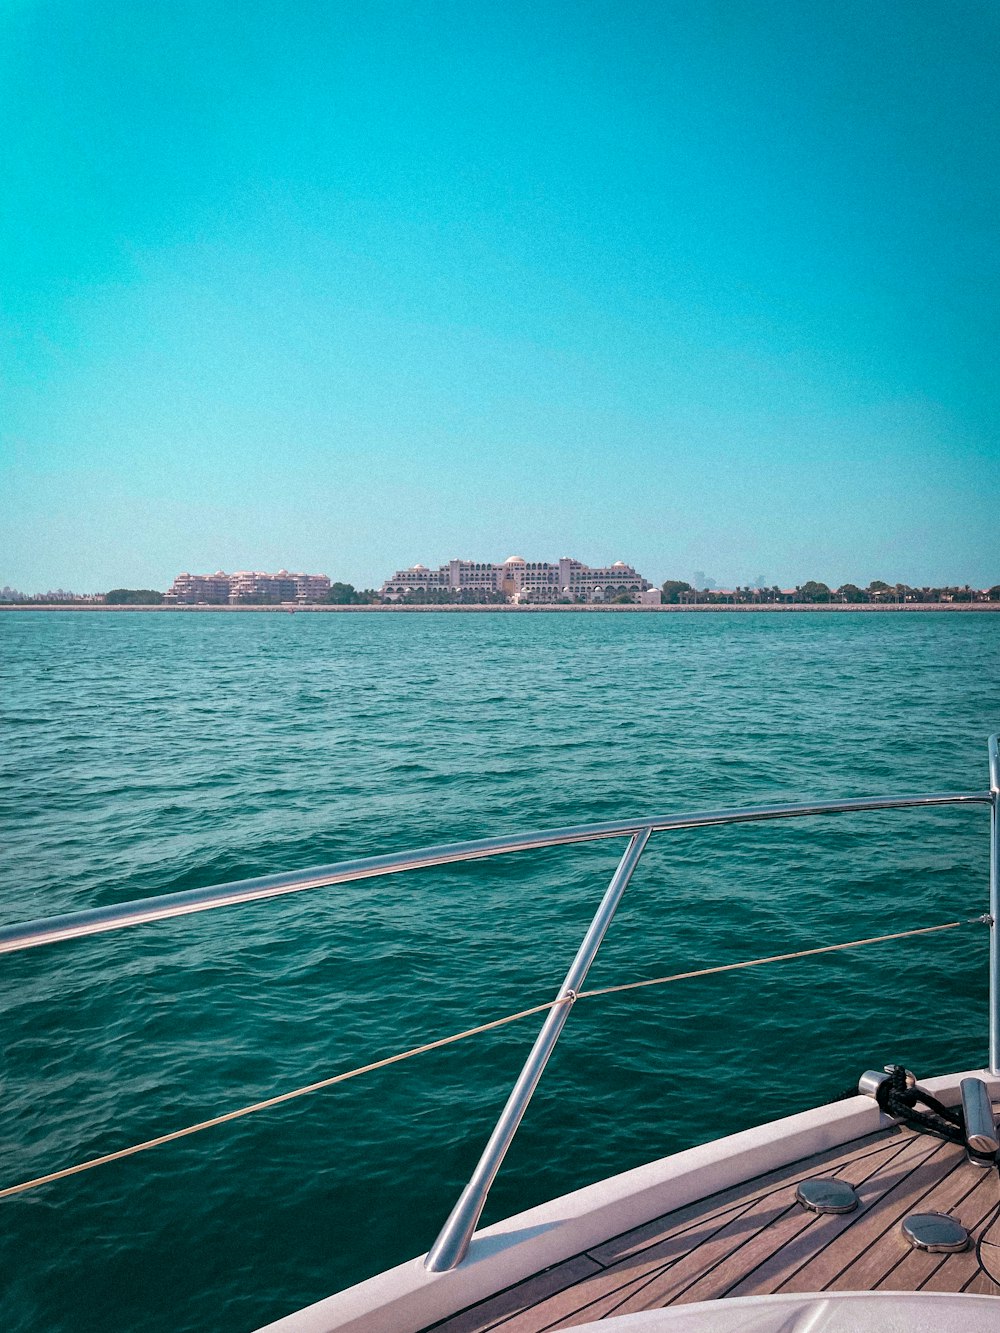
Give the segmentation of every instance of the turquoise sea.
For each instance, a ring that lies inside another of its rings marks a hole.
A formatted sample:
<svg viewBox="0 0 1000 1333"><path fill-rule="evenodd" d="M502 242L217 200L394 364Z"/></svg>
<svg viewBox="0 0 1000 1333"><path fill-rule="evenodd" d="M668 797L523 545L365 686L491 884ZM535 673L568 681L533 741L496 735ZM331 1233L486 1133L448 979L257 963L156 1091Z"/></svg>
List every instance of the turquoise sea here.
<svg viewBox="0 0 1000 1333"><path fill-rule="evenodd" d="M581 822L809 797L984 789L987 733L1000 727L1000 616L984 614L606 615L0 613L0 878L3 922L423 844ZM552 997L623 847L604 843L356 883L35 950L3 959L2 1186L127 1145ZM540 1021L535 1018L122 1162L0 1202L0 1312L4 1329L244 1332L427 1248L469 1174ZM986 1058L986 930L970 926L934 936L578 1003L493 1191L487 1221L672 1150L841 1094L866 1067L897 1059L926 1075ZM589 979L595 986L938 923L986 910L988 813L975 807L806 820L654 836Z"/></svg>

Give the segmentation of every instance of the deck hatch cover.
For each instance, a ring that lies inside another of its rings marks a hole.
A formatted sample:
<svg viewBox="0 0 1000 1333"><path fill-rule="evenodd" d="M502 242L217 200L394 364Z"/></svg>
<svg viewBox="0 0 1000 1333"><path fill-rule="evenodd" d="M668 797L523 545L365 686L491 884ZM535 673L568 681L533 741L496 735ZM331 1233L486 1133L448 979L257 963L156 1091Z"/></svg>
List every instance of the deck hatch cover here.
<svg viewBox="0 0 1000 1333"><path fill-rule="evenodd" d="M912 1213L901 1222L902 1233L912 1247L936 1253L954 1253L968 1249L970 1242L969 1232L956 1218L948 1214L936 1212Z"/></svg>
<svg viewBox="0 0 1000 1333"><path fill-rule="evenodd" d="M816 1213L848 1213L858 1208L860 1201L858 1194L847 1181L831 1177L818 1177L801 1181L796 1190L796 1200L806 1208Z"/></svg>

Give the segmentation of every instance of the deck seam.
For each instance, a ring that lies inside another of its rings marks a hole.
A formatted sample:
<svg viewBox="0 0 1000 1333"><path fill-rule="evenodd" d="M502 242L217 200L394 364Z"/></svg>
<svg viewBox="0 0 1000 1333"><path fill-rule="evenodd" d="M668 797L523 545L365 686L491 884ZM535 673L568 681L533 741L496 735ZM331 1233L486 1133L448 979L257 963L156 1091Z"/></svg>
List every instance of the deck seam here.
<svg viewBox="0 0 1000 1333"><path fill-rule="evenodd" d="M743 1203L743 1208L737 1202L730 1208L710 1219L696 1218L688 1225L676 1232L664 1237L660 1237L657 1241L632 1255L627 1256L631 1259L666 1239L672 1239L676 1236L682 1236L687 1232L703 1224L706 1220L719 1221L719 1225L704 1239L709 1240L716 1232L750 1212L756 1204L769 1197L769 1193ZM606 1318L613 1314L625 1300L640 1293L647 1286L669 1270L698 1248L697 1244L690 1249L668 1260L645 1276L639 1285L635 1286L614 1306L600 1318ZM621 1291L640 1280L632 1278L631 1283L627 1281L617 1288L613 1288L611 1292L605 1292L568 1313L564 1312L556 1317L552 1322L538 1328L534 1333L546 1333L560 1324L571 1314L575 1317L585 1312L588 1307L613 1295L617 1291ZM603 1271L611 1271L616 1265L607 1265ZM776 1185L775 1191L780 1187Z"/></svg>
<svg viewBox="0 0 1000 1333"><path fill-rule="evenodd" d="M766 1228L748 1237L727 1254L723 1256L714 1264L701 1273L678 1292L668 1304L676 1304L687 1290L717 1269L733 1255L750 1243ZM904 1139L890 1155L858 1183L862 1184L871 1179L882 1170L888 1167L913 1146L912 1141ZM785 1245L781 1245L739 1277L739 1282L744 1280L782 1249ZM796 1206L794 1199L789 1205L766 1224L767 1228L773 1226L791 1213ZM857 1162L865 1160L865 1158L854 1158L849 1162L843 1164L834 1171L835 1177ZM802 1233L811 1229L811 1222L818 1221L818 1216L807 1221L807 1225L802 1228ZM739 1283L734 1282L720 1294L724 1295ZM931 1153L928 1157L935 1155ZM925 1157L922 1161L927 1161Z"/></svg>
<svg viewBox="0 0 1000 1333"><path fill-rule="evenodd" d="M483 1306L529 1282L581 1258L590 1258L582 1252L537 1271L528 1277L496 1291L484 1301L477 1302L449 1314L442 1319L421 1328L420 1333L434 1333L435 1329L446 1328L452 1322L475 1311L478 1306ZM475 1333L489 1333L503 1324L526 1313L544 1301L571 1289L585 1279L578 1278L565 1286L548 1293L533 1305L519 1310L507 1310L499 1315L493 1322L481 1325ZM596 1260L592 1260L602 1272L606 1268Z"/></svg>
<svg viewBox="0 0 1000 1333"><path fill-rule="evenodd" d="M778 1179L769 1187L757 1187L758 1192L736 1198L729 1204L715 1205L720 1211L714 1214L711 1209L694 1217L675 1232L668 1230L657 1235L646 1244L631 1252L630 1257L638 1256L659 1244L670 1235L680 1235L696 1226L737 1209L750 1207L787 1185L787 1179ZM784 1177L796 1176L810 1157L804 1157L774 1171L764 1172L749 1181L724 1189L684 1207L692 1208L726 1194L731 1194L768 1177L780 1174ZM894 1135L891 1129L876 1131L880 1141L869 1144L865 1151L852 1158L851 1161L862 1161L879 1153L886 1151ZM599 1245L581 1253L600 1263L593 1251L603 1248L641 1228L631 1227L601 1241ZM645 1228L667 1219L684 1209L675 1209L661 1214L640 1225ZM898 1152L913 1142L909 1137L899 1136ZM828 1150L824 1155L833 1156L846 1145L839 1145ZM613 1268L620 1259L608 1264L601 1265L606 1268Z"/></svg>
<svg viewBox="0 0 1000 1333"><path fill-rule="evenodd" d="M916 1170L938 1158L944 1151L946 1145L943 1141L913 1164L901 1178L887 1189L876 1201L880 1205L904 1186ZM826 1250L824 1249L804 1259L800 1264L784 1277L775 1288L775 1294L780 1293ZM866 1208L852 1217L830 1243L849 1233L855 1225L869 1216L872 1208ZM827 1284L817 1290L827 1290L830 1283L837 1281L842 1274L858 1257L855 1253L830 1278ZM910 1143L919 1142L921 1136L913 1135Z"/></svg>
<svg viewBox="0 0 1000 1333"><path fill-rule="evenodd" d="M745 1206L733 1216L728 1217L722 1226L717 1227L696 1246L682 1254L672 1258L647 1275L644 1281L633 1287L603 1315L601 1319L613 1316L625 1304L644 1290L712 1238L719 1230L749 1213L756 1206L765 1202L788 1187L790 1183L787 1178L782 1181L775 1181L772 1187L761 1192L745 1202ZM892 1151L887 1151L887 1144L891 1143L891 1136L887 1135L878 1145L871 1145L867 1151L836 1168L835 1172L843 1170L853 1162L864 1161L873 1156L880 1156L885 1152L885 1159L875 1168L876 1172L891 1164L898 1157L913 1148L913 1137L900 1136ZM717 1262L698 1274L670 1300L666 1304L671 1305L693 1284L717 1269L725 1261L750 1241L754 1236L749 1236L720 1258ZM788 1214L795 1205L793 1201L772 1220L772 1224ZM675 1234L683 1235L685 1230L691 1230L707 1219L696 1219L682 1231ZM783 1174L793 1177L800 1173L791 1167ZM577 1309L574 1313L579 1314L586 1310L586 1305ZM623 1290L630 1284L626 1283L619 1290ZM547 1333L544 1328L537 1333ZM590 1301L588 1305L596 1304L596 1301ZM551 1330L553 1324L546 1327Z"/></svg>
<svg viewBox="0 0 1000 1333"><path fill-rule="evenodd" d="M619 1315L624 1309L665 1308L695 1300L723 1299L739 1288L741 1294L782 1293L816 1263L814 1291L827 1291L850 1278L853 1265L867 1290L892 1290L892 1275L910 1258L899 1289L918 1291L950 1279L939 1277L945 1259L931 1265L931 1255L914 1262L911 1251L897 1257L897 1242L887 1241L905 1211L919 1211L937 1191L943 1191L942 1210L977 1214L969 1230L974 1237L988 1225L997 1200L980 1210L977 1200L993 1172L968 1184L956 1174L966 1163L953 1144L894 1125L858 1137L859 1150L849 1157L850 1143L839 1144L765 1172L626 1229L492 1293L423 1328L423 1333L444 1333L455 1324L476 1333L501 1333L505 1328L545 1333ZM806 1216L799 1223L793 1187L811 1175L846 1175L856 1187L870 1186L862 1209L849 1218ZM952 1271L950 1290L1000 1290L1000 1283L980 1264L968 1274L969 1254ZM544 1276L574 1263L577 1267L564 1286L544 1290ZM528 1284L540 1280L543 1291L518 1297ZM991 1261L995 1254L1000 1275L1000 1246L987 1241ZM883 1187L878 1178L901 1170L899 1178ZM885 1226L880 1211L887 1204L894 1217ZM821 1233L809 1240L817 1224ZM752 1265L739 1273L740 1262Z"/></svg>
<svg viewBox="0 0 1000 1333"><path fill-rule="evenodd" d="M646 1280L629 1292L615 1305L610 1308L606 1315L601 1317L604 1318L613 1316L618 1309L634 1296L638 1296L643 1290L668 1272L690 1254L694 1253L701 1246L695 1246L684 1254L680 1255L666 1263L652 1273L647 1276ZM731 1254L737 1252L750 1238L750 1237L736 1246L719 1260L694 1278L686 1286L682 1288L680 1294L694 1283L710 1273ZM734 1218L729 1219L726 1223L738 1220L748 1212L752 1211L752 1207L763 1200L756 1200ZM790 1208L795 1205L791 1204L779 1213L775 1221L787 1214ZM706 1236L706 1241L712 1238L711 1236ZM673 1304L673 1299L666 1304ZM724 1229L720 1226L716 1231Z"/></svg>
<svg viewBox="0 0 1000 1333"><path fill-rule="evenodd" d="M904 1138L895 1151L873 1171L869 1172L857 1185L865 1184L876 1176L881 1171L889 1167L908 1151L912 1149L914 1145L914 1139ZM758 1263L749 1269L721 1293L723 1297L736 1287L742 1284L765 1264L789 1244L792 1239L796 1239L798 1237L792 1237L787 1241L778 1247ZM936 1155L937 1149L921 1158L901 1180L899 1184L903 1183L917 1166L922 1165ZM858 1219L870 1210L865 1209L864 1213L859 1212L858 1217L845 1225L843 1232L837 1234L843 1234L853 1225L853 1221ZM837 1175L844 1171L855 1162L864 1160L864 1158L857 1158L854 1162L845 1164L833 1174ZM812 1260L807 1259L793 1272L798 1272L803 1267ZM887 1190L885 1195L880 1196L879 1201L891 1192L891 1190ZM787 1282L795 1274L788 1274ZM810 1229L804 1227L804 1231ZM775 1222L780 1219L774 1218ZM820 1220L817 1216L816 1220ZM749 1239L744 1244L748 1243Z"/></svg>
<svg viewBox="0 0 1000 1333"><path fill-rule="evenodd" d="M950 1207L949 1211L955 1211L964 1205L989 1182L982 1176ZM974 1244L977 1233L997 1204L990 1202L985 1211L978 1214L975 1221L969 1225L968 1229ZM916 1290L920 1291L935 1277L949 1257L944 1254L939 1261L931 1270L922 1281L917 1284ZM875 1286L887 1290L894 1289L890 1287L882 1288L884 1284L908 1256L905 1255L895 1263ZM979 1263L978 1271L984 1271Z"/></svg>
<svg viewBox="0 0 1000 1333"><path fill-rule="evenodd" d="M719 1231L747 1214L760 1204L764 1203L789 1187L790 1182L787 1180L774 1182L773 1187L762 1192L747 1201L741 1210L727 1209L727 1213L734 1214L729 1216L697 1245L684 1253L673 1257L645 1276L644 1280L634 1286L600 1318L612 1317L626 1302L637 1296L650 1285L710 1240ZM665 1304L670 1306L692 1286L714 1271L759 1234L759 1230L737 1244L714 1263L695 1276ZM894 1151L888 1152L885 1159L864 1179L869 1179L873 1174L889 1165L901 1155L913 1147L914 1141L913 1137L901 1137ZM840 1165L834 1173L844 1170L851 1164L885 1153L885 1139L879 1146L872 1145L868 1151ZM651 1245L643 1248L647 1250L664 1239L671 1238L675 1235L680 1236L709 1219L697 1218L688 1226L668 1237L662 1237ZM796 1205L793 1200L766 1225L772 1225L788 1215ZM576 1309L573 1313L578 1315L586 1310L588 1305L596 1304L598 1300L605 1299L613 1293L605 1293L601 1296ZM544 1333L556 1325L550 1323L536 1333ZM799 1172L790 1168L785 1174L794 1177ZM619 1291L623 1291L631 1285L624 1282ZM631 1259L645 1251L636 1251L634 1255L627 1256ZM723 1215L718 1213L712 1220L721 1220ZM563 1315L560 1319L567 1317Z"/></svg>
<svg viewBox="0 0 1000 1333"><path fill-rule="evenodd" d="M881 1203L902 1188L919 1167L934 1162L945 1154L947 1143L942 1141L941 1146L916 1165L899 1181L887 1190L880 1200ZM924 1188L911 1202L909 1211L918 1211L918 1205L945 1182L963 1163L962 1157L957 1157L952 1165L940 1178ZM892 1231L899 1220L895 1219L875 1234L866 1249L871 1250ZM854 1255L821 1290L829 1290L857 1260L860 1256Z"/></svg>
<svg viewBox="0 0 1000 1333"><path fill-rule="evenodd" d="M878 1199L879 1204L903 1186L915 1170L936 1158L946 1146L943 1140L939 1145L920 1158L896 1183L888 1188ZM775 1288L775 1294L779 1293L819 1256L813 1255L803 1260L798 1266L785 1276ZM846 1234L861 1220L869 1215L871 1208L865 1208L852 1217L834 1239ZM921 1136L913 1135L908 1140L908 1147L920 1142ZM834 1282L855 1258L853 1258L830 1279Z"/></svg>

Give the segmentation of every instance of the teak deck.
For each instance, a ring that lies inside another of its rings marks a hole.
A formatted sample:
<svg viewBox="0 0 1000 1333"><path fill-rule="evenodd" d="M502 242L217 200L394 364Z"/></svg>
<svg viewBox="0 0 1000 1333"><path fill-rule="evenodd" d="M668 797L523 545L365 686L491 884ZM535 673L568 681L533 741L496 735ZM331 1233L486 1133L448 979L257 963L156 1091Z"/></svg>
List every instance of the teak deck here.
<svg viewBox="0 0 1000 1333"><path fill-rule="evenodd" d="M625 1313L718 1298L765 1294L849 1290L917 1290L1000 1294L1000 1288L979 1266L974 1245L984 1227L991 1233L982 1248L984 1264L1000 1278L1000 1224L992 1225L1000 1198L998 1172L971 1165L960 1147L895 1126L809 1158L672 1212L571 1258L432 1326L436 1333L541 1333ZM900 1234L900 1220L913 1211L948 1211L972 1232L974 1246L964 1253L944 1255L913 1251ZM861 1198L859 1210L847 1215L817 1215L806 1210L793 1199L797 1182L814 1175L834 1175L853 1184Z"/></svg>

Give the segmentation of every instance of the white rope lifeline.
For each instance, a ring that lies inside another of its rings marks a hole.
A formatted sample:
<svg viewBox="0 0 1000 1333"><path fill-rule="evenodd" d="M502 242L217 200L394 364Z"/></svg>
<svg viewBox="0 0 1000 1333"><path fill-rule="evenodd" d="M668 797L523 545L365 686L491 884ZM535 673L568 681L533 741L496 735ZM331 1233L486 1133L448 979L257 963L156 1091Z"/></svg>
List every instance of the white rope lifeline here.
<svg viewBox="0 0 1000 1333"><path fill-rule="evenodd" d="M671 982L738 970L781 961L787 961L864 945L886 942L955 928L970 922L955 921L939 925L836 944L707 968L608 987L578 992L578 998L587 998L664 984Z"/></svg>
<svg viewBox="0 0 1000 1333"><path fill-rule="evenodd" d="M609 987L584 991L554 999L297 1088L125 1148L114 1151L0 1190L0 1199L14 1196L43 1185L67 1178L287 1102L425 1053L512 1023L526 1017L581 999L659 985L857 947L949 930L971 922L954 921L943 924L701 969Z"/></svg>
<svg viewBox="0 0 1000 1333"><path fill-rule="evenodd" d="M550 1001L364 1065L157 1137L0 1190L0 1199L113 1162L306 1095L435 1049L440 1048L486 1031L497 1028L569 1001L570 996Z"/></svg>

